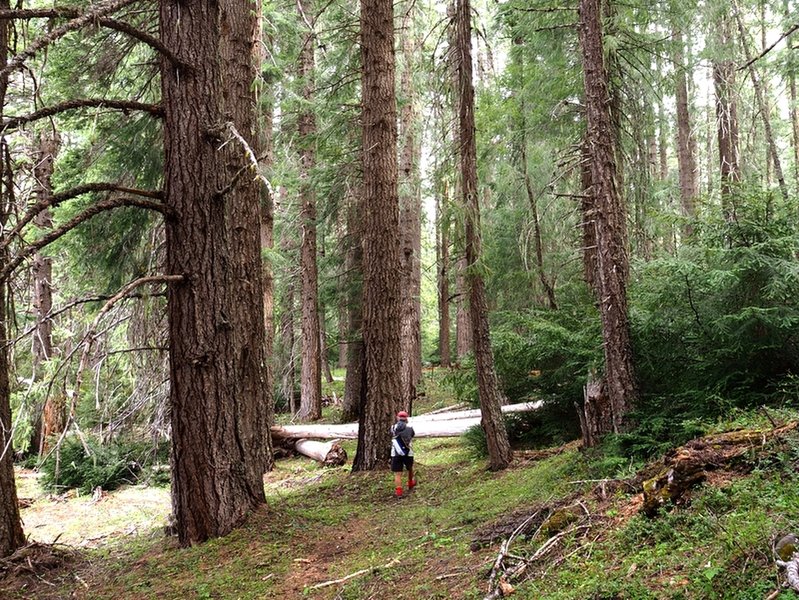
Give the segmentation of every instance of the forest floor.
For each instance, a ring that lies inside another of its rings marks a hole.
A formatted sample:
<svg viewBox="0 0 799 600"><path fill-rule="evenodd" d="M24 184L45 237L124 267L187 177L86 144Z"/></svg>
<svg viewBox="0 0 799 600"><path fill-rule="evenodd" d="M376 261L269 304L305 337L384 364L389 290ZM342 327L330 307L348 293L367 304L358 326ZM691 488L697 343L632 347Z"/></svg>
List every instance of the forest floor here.
<svg viewBox="0 0 799 600"><path fill-rule="evenodd" d="M28 506L22 510L29 539L56 545L38 546L28 569L24 561L0 583L0 598L164 599L477 599L485 596L502 541L524 521L528 521L508 548L505 564L525 567L502 583L514 599L702 598L739 599L794 598L793 592L782 591L771 550L774 539L799 525L799 438L794 435L765 452L752 452L735 469L714 471L683 503L651 520L640 514L641 494L624 480L633 475L629 464L608 464L571 444L552 454L519 454L511 468L499 473L487 472L484 460L474 458L461 438L416 440L419 487L397 500L389 472L354 474L346 467L325 469L304 458L282 460L265 478L267 504L230 536L183 550L163 530L169 510L169 494L166 488L132 486L96 497L52 497L41 491L35 473L19 471L20 495ZM598 480L597 471L605 468L617 476ZM799 415L785 410L779 417L795 420ZM39 560L48 568L33 568ZM53 553L42 562L41 553Z"/></svg>

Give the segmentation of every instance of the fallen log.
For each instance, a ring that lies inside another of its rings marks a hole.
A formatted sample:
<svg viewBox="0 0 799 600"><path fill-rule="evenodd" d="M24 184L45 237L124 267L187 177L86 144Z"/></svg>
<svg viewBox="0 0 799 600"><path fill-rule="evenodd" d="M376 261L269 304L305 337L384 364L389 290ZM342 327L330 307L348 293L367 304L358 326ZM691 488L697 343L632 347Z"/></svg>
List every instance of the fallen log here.
<svg viewBox="0 0 799 600"><path fill-rule="evenodd" d="M304 439L298 439L294 445L295 451L303 455L322 463L326 466L340 466L345 464L347 459L347 454L343 447L335 440L328 442L323 442Z"/></svg>
<svg viewBox="0 0 799 600"><path fill-rule="evenodd" d="M457 437L466 432L469 428L480 424L481 418L480 409L449 414L460 414L459 417L451 418L445 413L427 416L423 415L412 417L408 423L413 426L416 436L420 438L433 437ZM346 424L306 424L279 426L273 426L270 431L276 440L304 438L317 439L358 439L358 423L348 423ZM538 409L542 406L542 401L501 406L503 413L522 412Z"/></svg>

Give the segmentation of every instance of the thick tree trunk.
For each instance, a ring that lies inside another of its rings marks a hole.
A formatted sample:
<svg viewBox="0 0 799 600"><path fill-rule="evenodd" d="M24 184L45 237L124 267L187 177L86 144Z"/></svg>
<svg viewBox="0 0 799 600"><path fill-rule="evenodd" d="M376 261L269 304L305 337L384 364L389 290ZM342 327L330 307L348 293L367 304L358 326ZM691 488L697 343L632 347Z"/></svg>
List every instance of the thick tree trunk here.
<svg viewBox="0 0 799 600"><path fill-rule="evenodd" d="M456 310L456 358L460 363L467 355L473 351L473 331L470 319L469 297L468 284L466 277L467 259L464 253L456 262L455 300ZM462 197L462 193L458 185L458 196Z"/></svg>
<svg viewBox="0 0 799 600"><path fill-rule="evenodd" d="M610 104L609 79L604 60L601 0L581 0L579 9L580 19L578 30L583 60L588 145L591 162L591 178L595 203L595 218L598 272L599 305L602 323L605 361L605 375L614 433L624 430L626 416L638 395L633 366L629 327L626 290L628 274L625 211L618 185L614 127Z"/></svg>
<svg viewBox="0 0 799 600"><path fill-rule="evenodd" d="M9 363L7 325L8 306L7 302L8 282L0 279L0 558L8 556L26 543L21 523L14 475L12 433L12 419L10 401ZM11 214L11 191L7 188L12 176L6 172L7 165L8 147L5 138L0 135L0 216L0 229L5 228L7 216ZM8 59L9 35L9 21L0 21L0 66L6 66ZM3 117L8 81L8 75L0 75L0 121ZM10 8L10 0L0 0L0 9L6 10ZM3 250L0 254L0 263L7 264L8 254Z"/></svg>
<svg viewBox="0 0 799 600"><path fill-rule="evenodd" d="M300 15L299 21L303 30L299 62L298 78L302 86L303 107L298 120L298 128L300 151L300 217L301 237L300 260L301 295L301 376L300 380L301 402L299 416L302 420L315 420L321 418L321 363L317 255L317 216L315 195L311 182L311 174L315 161L315 146L316 122L312 105L314 97L315 45L314 32L309 29L315 19L312 0L303 0L297 4Z"/></svg>
<svg viewBox="0 0 799 600"><path fill-rule="evenodd" d="M448 187L445 181L441 186L441 192L436 195L436 226L437 242L436 246L437 258L437 288L438 310L438 349L441 367L451 367L451 360L449 282L449 265L450 261L449 248L449 213L448 208L449 198Z"/></svg>
<svg viewBox="0 0 799 600"><path fill-rule="evenodd" d="M361 391L360 432L353 470L371 470L386 466L391 445L389 432L395 412L402 404L400 341L400 302L399 209L397 187L397 146L393 3L389 0L361 0L362 113L363 183L363 256L364 272L363 339L365 354L365 390Z"/></svg>
<svg viewBox="0 0 799 600"><path fill-rule="evenodd" d="M477 162L474 113L474 90L472 80L471 35L471 10L469 0L457 0L455 21L458 63L458 95L460 143L460 167L463 207L465 215L465 244L467 268L466 279L469 296L469 310L473 336L473 345L477 375L478 392L482 414L481 424L485 433L489 456L489 468L494 471L506 468L512 460L512 454L500 408L502 403L498 380L494 368L488 320L488 310L483 279L477 267L481 252L480 229L480 211L477 187Z"/></svg>
<svg viewBox="0 0 799 600"><path fill-rule="evenodd" d="M696 159L694 153L694 142L691 124L688 89L688 73L685 66L682 31L678 28L673 32L674 49L676 109L679 182L681 204L683 215L690 220L694 219L696 215L695 199L698 194L698 189L696 169ZM693 234L693 226L689 223L683 227L683 235L689 239Z"/></svg>
<svg viewBox="0 0 799 600"><path fill-rule="evenodd" d="M747 33L736 2L732 2L739 34L739 40L747 62L749 75L754 89L757 106L762 120L769 154L774 168L774 173L777 179L783 198L788 201L788 192L772 128L769 108L764 88L764 84L759 78L754 66L748 44Z"/></svg>
<svg viewBox="0 0 799 600"><path fill-rule="evenodd" d="M413 76L414 62L414 27L413 22L414 2L408 2L404 7L400 38L402 55L401 90L404 97L399 117L399 136L402 143L399 171L401 241L402 295L401 346L402 370L403 405L411 412L421 379L421 302L421 199L419 165L419 146L416 132L418 124Z"/></svg>
<svg viewBox="0 0 799 600"><path fill-rule="evenodd" d="M716 117L720 167L722 208L725 219L729 221L734 219L734 209L731 198L733 188L740 178L740 173L738 147L739 131L735 85L735 66L732 61L716 59L713 63L713 74L716 99ZM720 48L730 48L732 44L730 29L729 17L725 16L719 20L717 35Z"/></svg>
<svg viewBox="0 0 799 600"><path fill-rule="evenodd" d="M253 85L255 74L253 55L258 30L251 4L237 0L209 3L198 0L160 0L160 40L192 68L177 67L163 58L161 70L165 141L165 201L176 216L166 222L166 272L185 276L185 282L168 287L172 445L172 498L179 539L183 546L226 534L246 519L249 512L265 501L262 476L271 459L265 374L263 284L260 250L260 182L251 177L232 178L238 172L252 166L237 132L257 155Z"/></svg>
<svg viewBox="0 0 799 600"><path fill-rule="evenodd" d="M790 70L789 77L790 107L790 114L792 126L792 141L794 164L794 172L796 193L799 194L799 95L797 94L796 71L796 59L792 53L789 65Z"/></svg>
<svg viewBox="0 0 799 600"><path fill-rule="evenodd" d="M592 160L589 150L588 138L586 137L581 144L580 181L582 194L580 200L582 243L583 271L585 280L597 300L599 297L599 282L596 231L596 215L595 200L592 181Z"/></svg>

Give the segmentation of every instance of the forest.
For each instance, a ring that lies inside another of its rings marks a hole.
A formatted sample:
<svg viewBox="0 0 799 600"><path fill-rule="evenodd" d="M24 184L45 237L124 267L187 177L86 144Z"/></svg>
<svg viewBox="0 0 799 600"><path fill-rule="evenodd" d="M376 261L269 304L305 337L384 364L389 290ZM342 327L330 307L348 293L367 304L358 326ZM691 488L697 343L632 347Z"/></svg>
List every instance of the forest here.
<svg viewBox="0 0 799 600"><path fill-rule="evenodd" d="M793 0L397 0L27 0L0 4L0 598L793 598L799 587L799 311L799 5ZM391 481L393 424L405 412L415 433L416 474Z"/></svg>

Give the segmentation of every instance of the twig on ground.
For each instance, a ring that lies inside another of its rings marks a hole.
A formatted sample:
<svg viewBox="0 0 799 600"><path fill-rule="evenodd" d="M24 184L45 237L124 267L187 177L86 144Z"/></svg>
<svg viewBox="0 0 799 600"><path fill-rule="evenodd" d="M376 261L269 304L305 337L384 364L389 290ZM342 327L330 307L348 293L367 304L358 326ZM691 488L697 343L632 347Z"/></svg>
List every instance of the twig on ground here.
<svg viewBox="0 0 799 600"><path fill-rule="evenodd" d="M326 581L312 586L308 589L314 590L340 584L355 578L371 572L375 572L392 567L398 563L400 559L399 556L386 563L379 566L363 569L362 569L344 577L338 579Z"/></svg>

